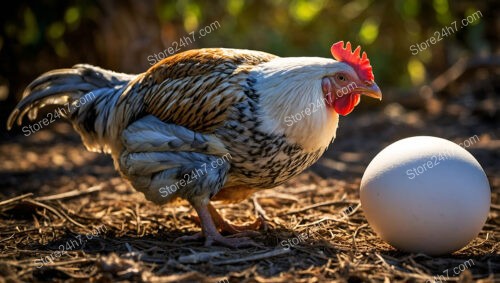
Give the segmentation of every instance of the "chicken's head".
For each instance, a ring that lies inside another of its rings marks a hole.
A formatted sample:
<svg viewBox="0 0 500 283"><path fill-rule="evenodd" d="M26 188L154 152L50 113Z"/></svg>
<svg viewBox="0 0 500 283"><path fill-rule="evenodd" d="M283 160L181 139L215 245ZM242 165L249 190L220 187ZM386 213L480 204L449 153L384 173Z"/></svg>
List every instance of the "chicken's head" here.
<svg viewBox="0 0 500 283"><path fill-rule="evenodd" d="M255 67L250 74L253 89L259 98L262 109L260 113L263 122L258 130L285 135L291 142L301 145L303 149L311 152L321 148L326 148L335 136L338 125L339 115L348 115L360 101L360 96L365 95L376 98L381 99L383 95L375 82L370 63L365 53L360 56L359 46L353 53L349 42L344 49L344 42L338 42L333 45L331 51L335 59L314 57L278 57Z"/></svg>
<svg viewBox="0 0 500 283"><path fill-rule="evenodd" d="M372 72L372 68L365 52L360 57L360 49L359 45L352 53L350 42L347 42L345 49L343 40L332 45L331 50L332 56L340 63L336 66L334 74L325 76L322 80L322 89L325 96L325 103L330 107L334 109L337 114L344 115L349 114L360 101L360 95L366 95L375 98L381 99L382 95L380 89L374 81L374 76Z"/></svg>

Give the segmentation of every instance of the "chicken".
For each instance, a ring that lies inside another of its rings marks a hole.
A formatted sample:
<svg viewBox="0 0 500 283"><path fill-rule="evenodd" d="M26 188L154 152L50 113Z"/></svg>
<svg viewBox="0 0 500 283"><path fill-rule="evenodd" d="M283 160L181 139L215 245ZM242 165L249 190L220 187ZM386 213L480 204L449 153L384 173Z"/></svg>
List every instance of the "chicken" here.
<svg viewBox="0 0 500 283"><path fill-rule="evenodd" d="M182 240L204 237L206 247L215 243L232 247L236 247L252 244L251 238L222 237L222 231L233 234L259 228L260 221L239 227L226 222L212 205L211 201L237 202L245 199L255 191L274 187L297 175L318 160L335 137L340 115L348 115L360 101L360 94L381 99L381 92L374 80L370 63L365 52L361 57L359 47L352 53L350 43L338 42L331 47L332 56L337 60L313 57L296 57L284 58L259 51L213 48L186 51L167 58L153 66L145 73L134 75L113 72L89 65L80 64L68 69L53 70L40 76L25 89L22 100L12 112L7 122L9 130L16 120L20 126L25 113L32 120L36 118L38 110L49 104L60 105L56 113L70 120L88 150L111 154L118 172L137 190L142 192L148 200L162 205L179 198L188 201L198 214L202 229L200 233L182 238Z"/></svg>

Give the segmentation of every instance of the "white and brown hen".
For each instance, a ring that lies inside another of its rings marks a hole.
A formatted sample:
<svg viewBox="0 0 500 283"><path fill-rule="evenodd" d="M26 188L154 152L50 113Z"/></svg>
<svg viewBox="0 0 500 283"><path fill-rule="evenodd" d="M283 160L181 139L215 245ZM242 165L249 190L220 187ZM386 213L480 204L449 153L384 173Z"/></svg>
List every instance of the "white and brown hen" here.
<svg viewBox="0 0 500 283"><path fill-rule="evenodd" d="M23 98L9 118L8 125L9 130L16 120L19 125L26 112L31 120L35 119L39 109L49 104L66 105L57 112L70 120L89 150L111 154L117 170L137 190L143 192L147 199L159 204L167 203L177 198L186 199L197 210L203 231L196 236L204 236L206 245L217 243L233 247L251 244L249 239L225 238L220 232L237 233L245 229L257 228L258 224L237 227L224 221L209 202L213 200L241 201L257 190L272 188L295 176L318 160L335 137L339 115L348 115L359 102L361 94L381 99L381 92L375 83L370 64L365 53L361 56L359 47L352 53L350 43L337 42L330 50L336 60L316 57L295 57L283 58L259 51L216 48L192 50L168 57L145 72L137 75L117 73L93 66L80 64L68 69L53 70L40 76L26 88Z"/></svg>

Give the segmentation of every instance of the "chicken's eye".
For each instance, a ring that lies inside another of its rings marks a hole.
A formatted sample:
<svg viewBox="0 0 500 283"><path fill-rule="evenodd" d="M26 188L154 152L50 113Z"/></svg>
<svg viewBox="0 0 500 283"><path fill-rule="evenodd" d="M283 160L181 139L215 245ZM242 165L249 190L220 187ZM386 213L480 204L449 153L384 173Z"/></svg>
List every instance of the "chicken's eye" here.
<svg viewBox="0 0 500 283"><path fill-rule="evenodd" d="M338 74L337 77L338 80L342 81L346 81L346 77L342 74Z"/></svg>

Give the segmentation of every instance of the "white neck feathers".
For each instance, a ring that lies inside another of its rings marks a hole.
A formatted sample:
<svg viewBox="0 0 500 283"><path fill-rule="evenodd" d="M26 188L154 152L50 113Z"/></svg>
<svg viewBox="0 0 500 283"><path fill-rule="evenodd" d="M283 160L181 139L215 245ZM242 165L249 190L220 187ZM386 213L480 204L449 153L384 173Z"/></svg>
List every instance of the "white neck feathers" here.
<svg viewBox="0 0 500 283"><path fill-rule="evenodd" d="M253 72L256 79L255 89L260 95L260 102L263 112L261 118L263 122L260 129L268 133L285 134L289 140L302 146L305 151L312 152L327 147L335 136L338 123L338 114L328 107L325 103L320 80L326 75L331 74L337 62L331 59L304 57L294 57L292 58L278 58L258 66Z"/></svg>

